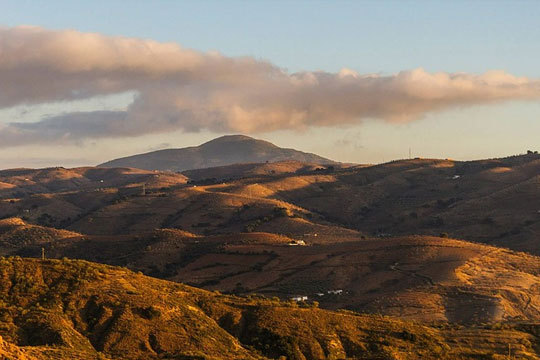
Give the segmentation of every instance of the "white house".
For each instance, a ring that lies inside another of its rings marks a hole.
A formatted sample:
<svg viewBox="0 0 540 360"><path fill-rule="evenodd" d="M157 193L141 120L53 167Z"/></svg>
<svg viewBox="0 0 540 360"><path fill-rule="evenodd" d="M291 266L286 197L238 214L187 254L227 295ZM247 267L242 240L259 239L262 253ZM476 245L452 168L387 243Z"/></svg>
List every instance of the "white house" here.
<svg viewBox="0 0 540 360"><path fill-rule="evenodd" d="M294 240L290 242L287 244L290 246L305 246L306 244L304 240Z"/></svg>
<svg viewBox="0 0 540 360"><path fill-rule="evenodd" d="M296 297L292 297L291 300L298 302L302 301L306 301L308 300L308 296L294 296Z"/></svg>
<svg viewBox="0 0 540 360"><path fill-rule="evenodd" d="M330 294L340 295L344 292L343 291L342 289L338 289L334 290L328 290L327 293Z"/></svg>

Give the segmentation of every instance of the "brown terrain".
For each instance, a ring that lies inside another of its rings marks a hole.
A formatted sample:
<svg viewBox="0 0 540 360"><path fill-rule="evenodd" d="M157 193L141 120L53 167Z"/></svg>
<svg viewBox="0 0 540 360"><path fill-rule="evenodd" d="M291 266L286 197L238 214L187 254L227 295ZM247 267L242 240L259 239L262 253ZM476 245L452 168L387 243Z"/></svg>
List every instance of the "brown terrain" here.
<svg viewBox="0 0 540 360"><path fill-rule="evenodd" d="M80 358L117 358L124 347L132 346L130 358L252 358L329 359L346 358L371 359L470 358L493 359L508 353L508 344L517 341L523 359L537 359L540 307L540 156L533 153L505 158L465 162L433 159L410 159L372 166L306 162L288 159L276 162L247 163L177 172L168 172L128 168L22 169L0 170L0 255L7 257L1 271L15 271L4 277L18 283L17 271L44 271L52 276L84 267L106 275L88 280L114 283L106 295L91 287L65 290L62 296L77 292L69 310L36 319L10 309L11 325L0 325L0 349L14 358L53 358L72 345L80 351ZM177 288L190 293L194 313L206 315L198 329L217 325L213 346L191 338L181 350L176 336L157 335L153 329L165 328L173 335L182 331L154 321L151 315L140 315L131 308L158 306L160 315L181 307L170 296ZM29 340L28 333L38 320L50 323L39 325L55 333L53 342ZM94 321L83 318L90 298L112 296L102 301ZM7 290L3 305L25 310L31 305ZM46 299L64 282L44 280L47 285L56 287L45 294L24 283L22 290ZM18 259L43 256L49 259L78 259L124 267L120 270L84 262ZM140 304L122 292L153 293ZM400 327L414 334L412 345L398 335ZM139 290L125 290L117 284L127 282ZM120 329L143 327L139 335ZM384 334L374 335L372 326L382 327ZM169 281L153 280L125 269ZM259 334L256 339L246 338L246 332ZM423 336L435 342L417 342ZM210 349L208 354L197 353L201 348ZM310 340L301 339L300 328ZM108 331L115 340L105 340ZM198 290L177 283L213 291Z"/></svg>
<svg viewBox="0 0 540 360"><path fill-rule="evenodd" d="M48 257L58 258L67 257L123 266L152 276L213 290L244 295L255 293L287 299L299 295L308 296L309 301L318 301L323 308L336 309L344 308L360 312L385 314L411 320L465 322L489 322L505 320L540 320L540 258L523 253L451 239L421 236L368 239L352 242L307 246L291 245L292 238L266 233L246 233L230 235L200 236L174 229L164 229L145 234L108 236L100 235L85 235L27 224L18 219L7 219L0 222L1 254L40 257L42 247Z"/></svg>
<svg viewBox="0 0 540 360"><path fill-rule="evenodd" d="M0 170L0 183L5 184L1 194L0 217L20 217L34 223L59 227L87 234L126 234L162 228L177 228L202 235L225 234L246 231L266 232L284 235L297 239L307 239L309 243L324 243L358 239L361 235L383 237L414 234L436 236L441 235L504 247L540 255L540 155L532 154L501 159L467 162L416 159L399 161L375 166L318 168L301 174L280 172L260 175L240 174L243 178L226 181L218 177L224 171L220 167L209 180L189 180L185 175L127 169L84 168L80 169ZM142 197L143 183L147 190Z"/></svg>
<svg viewBox="0 0 540 360"><path fill-rule="evenodd" d="M346 311L337 312L319 309L314 305L266 299L259 296L243 297L225 295L148 277L127 270L84 261L23 259L14 257L0 260L0 320L0 356L4 359L195 359L365 359L369 360L390 359L453 359L507 359L507 354L520 359L537 359L540 352L540 325L530 322L497 323L465 326L448 323L436 325L422 324L381 315L364 315Z"/></svg>

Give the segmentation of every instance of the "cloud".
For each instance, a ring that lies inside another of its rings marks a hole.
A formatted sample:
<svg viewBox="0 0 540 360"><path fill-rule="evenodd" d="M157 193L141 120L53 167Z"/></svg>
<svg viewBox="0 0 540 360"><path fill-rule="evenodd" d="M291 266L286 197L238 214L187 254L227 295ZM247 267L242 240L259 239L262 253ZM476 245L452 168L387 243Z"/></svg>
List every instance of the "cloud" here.
<svg viewBox="0 0 540 360"><path fill-rule="evenodd" d="M248 57L227 57L217 53L205 53L183 48L177 44L72 31L53 31L37 27L25 27L0 28L0 108L76 100L132 91L137 95L127 109L120 111L71 112L47 117L35 123L11 122L0 126L0 146L11 146L23 144L70 143L92 138L129 137L177 130L254 133L283 129L299 130L314 126L333 126L358 123L367 118L396 122L412 121L430 112L441 111L454 107L524 99L540 99L540 82L499 71L491 71L481 75L461 73L431 73L418 69L385 76L360 74L348 68L337 73L321 72L302 72L292 74L268 62Z"/></svg>

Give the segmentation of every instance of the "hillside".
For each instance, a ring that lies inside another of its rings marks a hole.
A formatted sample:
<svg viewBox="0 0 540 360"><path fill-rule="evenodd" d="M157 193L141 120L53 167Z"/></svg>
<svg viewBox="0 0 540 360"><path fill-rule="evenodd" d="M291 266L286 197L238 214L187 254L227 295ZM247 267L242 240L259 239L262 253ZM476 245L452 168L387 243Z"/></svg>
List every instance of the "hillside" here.
<svg viewBox="0 0 540 360"><path fill-rule="evenodd" d="M354 242L320 244L312 246L291 246L293 239L267 233L237 233L232 235L198 236L188 232L171 229L163 229L135 235L113 236L90 236L31 225L13 219L0 221L0 255L40 256L43 247L48 258L76 258L114 265L125 266L152 276L214 290L238 294L258 293L288 299L301 294L319 302L322 307L332 309L344 308L369 313L380 313L418 321L484 322L519 319L540 321L540 258L507 250L450 239L418 236L413 237L365 239ZM332 294L332 290L342 290L337 294Z"/></svg>
<svg viewBox="0 0 540 360"><path fill-rule="evenodd" d="M95 191L112 188L135 187L141 187L144 183L148 189L168 187L187 183L187 178L183 175L172 173L156 173L151 171L129 168L118 168L110 169L106 168L84 167L69 169L61 167L41 169L18 169L0 170L0 197L8 198L12 197L19 198L31 195L80 191Z"/></svg>
<svg viewBox="0 0 540 360"><path fill-rule="evenodd" d="M402 160L374 166L339 169L332 173L293 174L270 177L255 177L233 181L224 186L212 187L221 193L250 195L256 186L258 198L278 200L292 204L335 225L358 230L365 234L382 237L396 235L422 234L435 236L445 233L452 237L502 246L535 254L540 254L540 155L530 154L506 158L464 162L448 160L426 159Z"/></svg>
<svg viewBox="0 0 540 360"><path fill-rule="evenodd" d="M142 274L76 261L5 260L0 270L6 272L18 261L29 275L4 274L6 286L0 308L9 308L0 322L0 354L17 358L123 358L125 352L134 359L277 358L281 355L293 360L354 358L363 359L505 359L509 342L517 358L538 359L538 324L540 320L540 207L540 158L536 153L513 157L466 162L432 159L411 159L370 166L320 165L295 161L239 164L174 173L130 168L20 169L0 171L0 256L40 258L43 250L48 259L79 259L127 268ZM67 299L61 310L45 314L35 310L38 306L24 300L47 290L43 283L53 287L38 301L40 307L50 297ZM104 277L90 278L82 294L78 278L87 279L86 270L73 270L70 266L110 269ZM151 306L158 306L159 314L181 312L183 316L156 322ZM85 318L90 299L99 299L98 311ZM184 297L174 297L176 286L187 289ZM307 302L291 303L291 297L307 296ZM193 318L186 316L195 308L203 312ZM18 290L31 292L13 299ZM134 294L148 294L138 299Z"/></svg>
<svg viewBox="0 0 540 360"><path fill-rule="evenodd" d="M129 167L150 170L173 171L177 172L187 170L221 166L240 163L260 163L290 160L308 163L321 164L332 164L336 162L316 155L295 150L278 147L268 142L241 135L232 135L218 138L198 146L178 149L167 149L116 159L103 163L98 167Z"/></svg>
<svg viewBox="0 0 540 360"><path fill-rule="evenodd" d="M318 234L309 241L319 243L359 240L363 235L381 237L416 234L433 236L446 235L450 237L500 246L539 255L540 213L540 156L532 154L507 158L464 162L430 159L403 160L374 166L354 167L336 167L324 170L314 169L291 173L299 163L278 163L274 174L267 165L231 165L232 170L245 167L242 178L218 179L218 173L231 175L231 168L208 169L201 177L213 176L213 181L189 179L184 175L143 170L95 168L52 170L25 170L25 175L18 174L19 170L7 170L0 173L2 182L10 185L9 189L0 190L0 218L19 217L36 224L56 227L86 234L106 235L148 232L156 228L177 228L201 235L213 235L253 231L279 234L301 240L308 234ZM50 172L63 174L63 180L52 180ZM93 174L97 174L89 180L89 174L81 178L81 173ZM146 184L146 192L142 197L142 184Z"/></svg>
<svg viewBox="0 0 540 360"><path fill-rule="evenodd" d="M243 298L223 295L151 278L122 269L82 261L64 260L36 260L16 258L2 258L0 269L0 300L2 304L0 311L0 355L7 359L267 359L287 358L291 360L348 358L355 359L505 359L508 352L520 359L536 359L540 353L539 327L530 323L496 323L466 328L451 325L427 326L387 317L364 315L348 312L334 312L256 297Z"/></svg>
<svg viewBox="0 0 540 360"><path fill-rule="evenodd" d="M243 163L231 165L216 167L188 170L181 172L192 182L212 182L229 181L235 179L262 176L270 176L290 174L295 174L310 173L316 171L328 171L328 168L332 169L352 166L353 165L341 164L324 165L291 160L265 163Z"/></svg>

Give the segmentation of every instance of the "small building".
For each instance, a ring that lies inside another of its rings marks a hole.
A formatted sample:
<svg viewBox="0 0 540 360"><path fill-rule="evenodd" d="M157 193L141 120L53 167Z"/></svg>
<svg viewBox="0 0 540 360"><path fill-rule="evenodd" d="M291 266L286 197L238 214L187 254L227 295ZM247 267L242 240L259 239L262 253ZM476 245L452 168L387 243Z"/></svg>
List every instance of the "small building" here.
<svg viewBox="0 0 540 360"><path fill-rule="evenodd" d="M329 294L340 295L344 292L343 291L342 289L338 289L334 290L328 290L327 293Z"/></svg>
<svg viewBox="0 0 540 360"><path fill-rule="evenodd" d="M290 299L297 302L306 301L308 300L308 296L298 295L299 296L295 296Z"/></svg>
<svg viewBox="0 0 540 360"><path fill-rule="evenodd" d="M306 244L304 240L294 240L290 242L287 244L290 246L305 246Z"/></svg>

